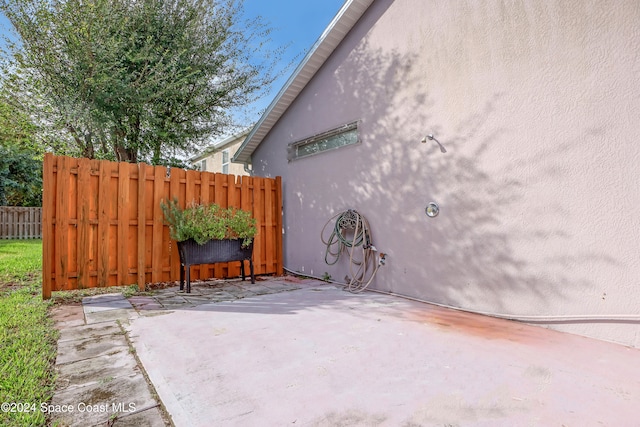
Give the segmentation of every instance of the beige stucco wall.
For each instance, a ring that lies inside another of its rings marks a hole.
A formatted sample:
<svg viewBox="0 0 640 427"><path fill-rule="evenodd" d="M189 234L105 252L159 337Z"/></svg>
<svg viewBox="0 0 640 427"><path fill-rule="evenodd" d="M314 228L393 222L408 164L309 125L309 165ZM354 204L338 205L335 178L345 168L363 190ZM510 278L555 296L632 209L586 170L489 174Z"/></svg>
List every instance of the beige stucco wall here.
<svg viewBox="0 0 640 427"><path fill-rule="evenodd" d="M331 267L324 263L324 249L319 237L323 225L334 214L351 207L361 211L372 225L375 246L389 254L372 287L470 309L523 315L640 314L640 24L640 1L488 1L377 0L254 153L253 166L259 175L283 176L285 211L285 267L322 276L326 272L339 279L347 273L346 262ZM287 163L286 144L358 119L362 144ZM587 321L551 323L547 327L640 347L640 323ZM431 200L440 204L441 214L430 220L423 210ZM431 132L448 150L442 154L433 140L423 144L419 140Z"/></svg>
<svg viewBox="0 0 640 427"><path fill-rule="evenodd" d="M200 165L202 160L206 160L206 172L213 172L222 173L223 150L228 150L229 154L229 161L242 143L242 139L239 139L238 142L228 145L221 149L207 156L202 156L193 164ZM229 165L229 174L238 175L249 175L244 169L244 165L230 162Z"/></svg>

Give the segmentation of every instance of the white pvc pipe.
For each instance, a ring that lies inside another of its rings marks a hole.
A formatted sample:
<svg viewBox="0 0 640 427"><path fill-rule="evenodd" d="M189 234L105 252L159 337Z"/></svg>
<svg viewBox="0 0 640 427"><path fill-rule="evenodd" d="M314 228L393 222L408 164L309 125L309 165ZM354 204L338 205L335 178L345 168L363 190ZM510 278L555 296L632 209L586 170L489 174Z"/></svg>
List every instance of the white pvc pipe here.
<svg viewBox="0 0 640 427"><path fill-rule="evenodd" d="M490 312L467 309L434 302L386 291L377 290L369 288L365 290L386 295L398 297L414 301L433 305L454 310L487 316L503 319L525 322L541 322L539 323L552 322L591 321L591 322L604 321L615 321L619 322L630 321L640 321L640 315L619 314L613 315L606 314L602 315L521 315L494 313ZM284 267L285 270L293 274L325 281L325 279L311 275L296 272ZM328 280L328 282L339 285L346 288L347 284L332 280Z"/></svg>

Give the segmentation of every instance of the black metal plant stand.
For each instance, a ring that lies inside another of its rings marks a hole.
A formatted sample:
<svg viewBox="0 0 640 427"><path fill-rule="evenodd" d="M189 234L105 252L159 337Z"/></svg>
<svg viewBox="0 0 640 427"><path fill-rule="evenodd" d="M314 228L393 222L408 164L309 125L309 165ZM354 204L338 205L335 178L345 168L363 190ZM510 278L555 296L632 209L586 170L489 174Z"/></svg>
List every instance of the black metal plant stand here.
<svg viewBox="0 0 640 427"><path fill-rule="evenodd" d="M246 247L242 247L242 240L212 240L200 245L192 239L178 242L178 248L181 266L180 273L180 290L184 290L185 277L186 275L186 292L191 293L190 278L190 268L192 265L207 264L212 264L224 262L241 261L241 268L242 280L246 280L245 269L245 261L249 261L251 279L251 283L255 284L254 268L252 260L253 242Z"/></svg>

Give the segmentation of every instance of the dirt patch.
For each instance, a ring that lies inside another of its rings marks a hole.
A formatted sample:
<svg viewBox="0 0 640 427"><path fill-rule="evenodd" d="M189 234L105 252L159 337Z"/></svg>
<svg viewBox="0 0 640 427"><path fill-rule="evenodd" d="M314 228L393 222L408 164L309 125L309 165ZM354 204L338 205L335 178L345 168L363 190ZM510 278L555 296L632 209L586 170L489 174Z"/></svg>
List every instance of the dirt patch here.
<svg viewBox="0 0 640 427"><path fill-rule="evenodd" d="M170 282L165 282L149 283L145 285L145 290L148 291L156 290L160 290L172 287L179 286L179 281L168 281Z"/></svg>
<svg viewBox="0 0 640 427"><path fill-rule="evenodd" d="M10 292L14 290L16 290L23 286L23 285L20 284L16 282L1 282L0 285L0 292Z"/></svg>

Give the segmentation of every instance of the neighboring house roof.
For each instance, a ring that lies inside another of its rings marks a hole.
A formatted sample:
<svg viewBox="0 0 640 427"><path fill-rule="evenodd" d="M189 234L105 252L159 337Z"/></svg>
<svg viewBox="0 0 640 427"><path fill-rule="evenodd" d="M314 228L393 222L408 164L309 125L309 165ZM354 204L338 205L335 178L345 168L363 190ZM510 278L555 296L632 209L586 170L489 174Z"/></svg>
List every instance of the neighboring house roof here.
<svg viewBox="0 0 640 427"><path fill-rule="evenodd" d="M188 160L192 163L197 162L207 157L213 153L220 150L224 149L228 145L236 143L243 138L247 136L251 128L250 127L240 132L223 139L215 141L214 143L208 146L197 155Z"/></svg>
<svg viewBox="0 0 640 427"><path fill-rule="evenodd" d="M268 107L265 112L248 135L232 159L233 162L242 163L248 162L253 152L316 73L368 8L375 0L347 0L329 25L304 58Z"/></svg>

